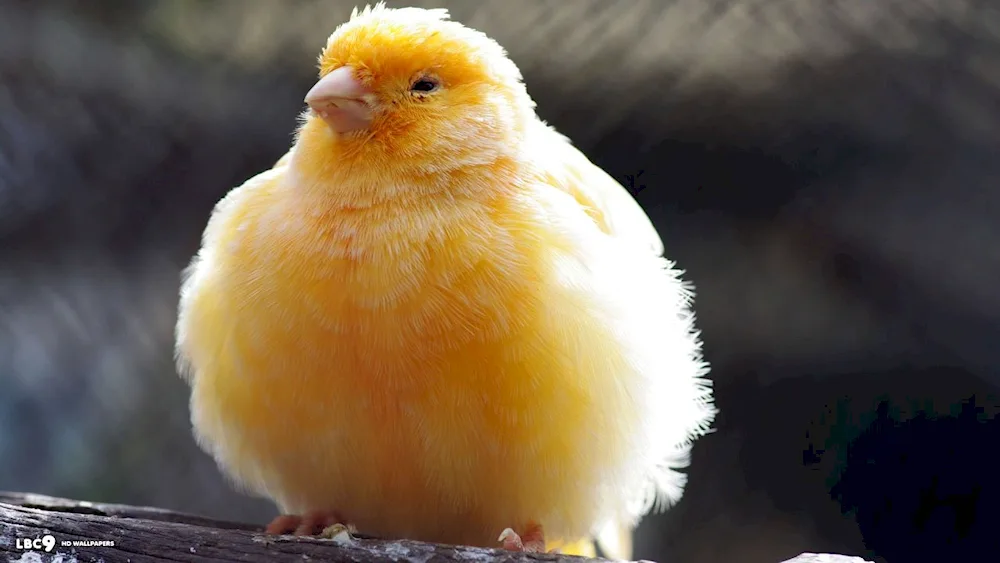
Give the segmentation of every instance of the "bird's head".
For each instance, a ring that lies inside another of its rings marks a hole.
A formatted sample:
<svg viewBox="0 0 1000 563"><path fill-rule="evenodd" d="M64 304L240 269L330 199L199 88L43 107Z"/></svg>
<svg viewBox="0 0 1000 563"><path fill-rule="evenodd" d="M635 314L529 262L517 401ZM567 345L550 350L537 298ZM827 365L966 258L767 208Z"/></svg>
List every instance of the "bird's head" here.
<svg viewBox="0 0 1000 563"><path fill-rule="evenodd" d="M355 169L375 167L414 168L426 173L455 169L472 164L484 164L514 146L528 121L535 118L534 105L524 87L519 70L500 45L482 33L449 20L446 9L427 10L415 8L390 9L381 4L353 13L350 20L334 30L319 58L319 79L304 98L309 107L299 134L299 150L307 151L312 159L332 158Z"/></svg>

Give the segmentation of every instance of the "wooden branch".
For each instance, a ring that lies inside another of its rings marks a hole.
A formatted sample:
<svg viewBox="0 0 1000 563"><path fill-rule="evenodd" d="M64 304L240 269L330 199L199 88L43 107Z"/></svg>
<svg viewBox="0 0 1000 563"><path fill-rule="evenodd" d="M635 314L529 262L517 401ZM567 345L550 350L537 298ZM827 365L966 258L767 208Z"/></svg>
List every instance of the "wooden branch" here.
<svg viewBox="0 0 1000 563"><path fill-rule="evenodd" d="M155 508L85 502L41 495L0 491L0 556L9 561L92 561L142 563L189 561L200 563L223 562L267 562L424 563L610 563L606 560L553 554L523 554L494 549L442 545L411 541L385 541L358 535L333 540L264 535L261 526L218 520ZM864 563L862 559L839 556L805 554L783 563ZM24 557L29 551L42 559Z"/></svg>

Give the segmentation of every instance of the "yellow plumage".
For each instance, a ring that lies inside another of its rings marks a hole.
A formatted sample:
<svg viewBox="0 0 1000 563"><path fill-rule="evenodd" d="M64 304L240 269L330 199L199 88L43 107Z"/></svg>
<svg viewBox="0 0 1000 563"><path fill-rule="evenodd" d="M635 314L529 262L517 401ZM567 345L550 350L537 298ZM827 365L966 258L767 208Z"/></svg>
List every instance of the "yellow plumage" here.
<svg viewBox="0 0 1000 563"><path fill-rule="evenodd" d="M550 547L592 554L587 537L620 538L612 556L629 557L628 530L657 502L679 499L690 441L708 429L714 411L689 307L689 292L660 254L663 246L647 217L622 187L536 117L516 68L489 38L446 19L443 11L378 7L356 14L332 35L320 61L321 75L349 64L365 87L369 126L350 133L336 133L314 112L305 116L294 146L274 167L233 190L216 206L182 287L177 333L178 364L192 387L192 420L198 441L238 485L274 500L285 514L335 509L361 533L493 547L502 529L540 522ZM413 77L427 75L441 86L429 94L411 92Z"/></svg>

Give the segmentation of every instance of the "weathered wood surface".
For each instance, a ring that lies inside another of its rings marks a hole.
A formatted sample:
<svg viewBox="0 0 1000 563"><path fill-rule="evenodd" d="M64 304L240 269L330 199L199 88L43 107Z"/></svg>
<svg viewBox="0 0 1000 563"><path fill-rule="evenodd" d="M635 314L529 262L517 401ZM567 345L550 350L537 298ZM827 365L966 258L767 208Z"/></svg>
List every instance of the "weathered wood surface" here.
<svg viewBox="0 0 1000 563"><path fill-rule="evenodd" d="M150 507L85 502L33 494L0 492L0 553L9 562L30 563L47 561L157 563L177 561L210 562L269 562L422 563L570 563L579 562L598 563L608 561L555 554L523 554L494 549L442 545L410 541L384 541L359 535L343 540L266 536L261 526L225 521ZM865 563L863 559L836 555L806 553L783 563ZM46 535L54 536L55 544L52 549L26 549L18 544ZM64 542L111 542L115 545L71 546Z"/></svg>

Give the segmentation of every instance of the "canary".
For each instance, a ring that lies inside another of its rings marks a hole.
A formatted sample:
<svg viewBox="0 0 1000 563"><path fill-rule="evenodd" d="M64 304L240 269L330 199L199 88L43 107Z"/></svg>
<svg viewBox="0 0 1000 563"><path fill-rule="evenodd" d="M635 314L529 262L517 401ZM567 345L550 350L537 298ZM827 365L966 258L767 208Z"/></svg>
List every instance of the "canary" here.
<svg viewBox="0 0 1000 563"><path fill-rule="evenodd" d="M692 311L692 289L666 258L657 230L627 190L538 117L518 68L494 40L449 18L445 11L377 6L354 12L328 39L292 147L276 164L227 193L208 219L199 251L183 274L176 331L177 368L190 386L193 435L237 487L273 500L282 513L267 529L273 533L315 534L327 526L347 524L368 535L531 551L553 549L592 555L595 540L613 557L631 556L630 532L644 515L681 498L692 440L709 431L716 411Z"/></svg>

